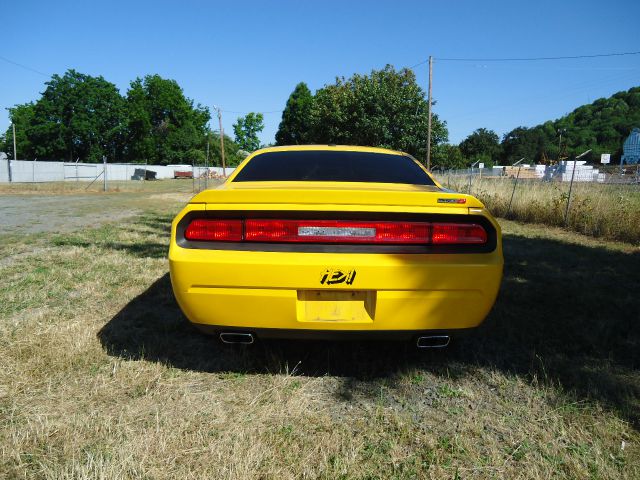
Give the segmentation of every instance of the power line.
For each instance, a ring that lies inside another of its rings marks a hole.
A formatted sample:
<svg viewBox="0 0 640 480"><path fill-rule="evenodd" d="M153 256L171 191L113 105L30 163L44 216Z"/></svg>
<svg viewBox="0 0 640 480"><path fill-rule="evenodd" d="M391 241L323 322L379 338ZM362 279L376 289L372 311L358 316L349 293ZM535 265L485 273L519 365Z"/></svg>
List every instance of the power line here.
<svg viewBox="0 0 640 480"><path fill-rule="evenodd" d="M640 51L630 52L610 53L604 54L582 55L569 56L547 57L512 58L440 58L436 58L441 61L459 61L463 62L468 61L484 61L489 62L512 61L538 61L561 60L576 59L595 58L610 57L634 55L639 55Z"/></svg>
<svg viewBox="0 0 640 480"><path fill-rule="evenodd" d="M427 59L409 67L407 68L412 69L413 69L418 66L425 64L429 62L429 60ZM436 57L435 59L437 59Z"/></svg>
<svg viewBox="0 0 640 480"><path fill-rule="evenodd" d="M1 56L0 55L0 60L2 60L6 62L14 65L24 69L35 73L46 77L49 77L50 75L35 69L28 66L11 60L5 57Z"/></svg>
<svg viewBox="0 0 640 480"><path fill-rule="evenodd" d="M620 52L600 54L564 56L550 57L538 57L504 58L456 58L434 57L434 60L440 61L463 62L514 62L537 61L552 61L559 60L582 59L594 58L613 57L636 55L640 55L640 51L633 52ZM412 69L418 66L428 63L428 59L409 67Z"/></svg>
<svg viewBox="0 0 640 480"><path fill-rule="evenodd" d="M245 115L251 113L272 114L277 113L281 113L284 111L282 110L264 111L260 112L250 111L242 111L224 110L220 110L223 112L228 113L232 113Z"/></svg>
<svg viewBox="0 0 640 480"><path fill-rule="evenodd" d="M627 56L636 55L640 55L640 51L632 52L617 52L600 54L562 56L551 57L491 58L457 58L433 57L433 60L453 62L517 62L540 61L550 61L597 58ZM0 60L40 75L48 77L51 76L41 71L2 56L0 56ZM221 112L245 115L251 113L260 113L264 115L282 113L284 110L276 110L257 112L226 110L220 110ZM430 61L426 59L407 68L413 69Z"/></svg>
<svg viewBox="0 0 640 480"><path fill-rule="evenodd" d="M454 65L468 67L476 69L478 71L487 71L491 69L493 72L506 70L511 71L534 72L549 72L553 71L560 72L571 72L584 73L623 71L636 71L640 70L640 66L633 66L629 67L619 66L604 67L591 65L589 66L568 66L559 62L550 65L544 62L539 63L533 62L501 62L483 63L461 62Z"/></svg>
<svg viewBox="0 0 640 480"><path fill-rule="evenodd" d="M38 70L23 64L14 61L3 56L0 56L0 60L5 62L19 67L37 74L47 77L51 76L50 75ZM225 110L221 110L222 112L229 113L240 114L245 115L249 113L260 113L264 115L269 114L282 113L283 110L276 110L268 111L256 112Z"/></svg>
<svg viewBox="0 0 640 480"><path fill-rule="evenodd" d="M513 100L507 103L498 104L492 107L471 112L467 112L455 115L447 116L446 121L465 119L472 119L478 117L484 117L495 114L502 111L529 104L534 101L538 104L556 103L559 100L569 98L570 94L610 84L617 81L635 78L634 74L628 74L611 76L601 79L592 79L585 82L581 82L553 92L542 95L532 95Z"/></svg>
<svg viewBox="0 0 640 480"><path fill-rule="evenodd" d="M435 60L457 62L513 62L536 61L546 61L563 60L578 59L597 58L612 57L636 55L640 55L640 51L632 52L617 52L602 54L579 55L567 56L543 57L485 58L457 58L433 57ZM3 56L0 56L0 60L4 61L11 64L43 76L49 77L50 75L21 63L14 61ZM429 62L428 58L409 67L411 69ZM283 110L273 110L275 111L256 112L266 114L279 113ZM245 114L251 112L246 112L227 110L223 111L230 113Z"/></svg>

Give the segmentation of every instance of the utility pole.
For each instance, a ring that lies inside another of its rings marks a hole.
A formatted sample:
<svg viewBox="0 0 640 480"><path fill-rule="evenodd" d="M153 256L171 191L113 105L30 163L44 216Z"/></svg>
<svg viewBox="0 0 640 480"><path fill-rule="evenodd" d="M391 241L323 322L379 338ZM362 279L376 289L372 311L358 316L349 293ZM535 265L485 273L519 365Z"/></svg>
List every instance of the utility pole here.
<svg viewBox="0 0 640 480"><path fill-rule="evenodd" d="M558 157L557 161L559 165L559 163L561 159L561 147L562 135L565 131L566 133L566 129L558 129L559 137L559 142Z"/></svg>
<svg viewBox="0 0 640 480"><path fill-rule="evenodd" d="M225 153L224 148L224 133L222 123L222 116L220 108L214 105L214 109L216 109L219 122L220 139L221 149L221 156L223 172L223 177L226 177Z"/></svg>
<svg viewBox="0 0 640 480"><path fill-rule="evenodd" d="M428 135L427 148L427 170L431 170L431 140L432 118L432 73L433 57L429 55L429 73L428 96Z"/></svg>

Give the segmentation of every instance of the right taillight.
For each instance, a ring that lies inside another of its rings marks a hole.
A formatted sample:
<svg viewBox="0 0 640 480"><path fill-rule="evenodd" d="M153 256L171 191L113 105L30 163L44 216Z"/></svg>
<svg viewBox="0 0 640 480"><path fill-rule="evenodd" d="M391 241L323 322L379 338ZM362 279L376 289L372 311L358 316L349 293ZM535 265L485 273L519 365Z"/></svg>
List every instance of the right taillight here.
<svg viewBox="0 0 640 480"><path fill-rule="evenodd" d="M485 230L481 225L475 224L438 223L432 223L432 238L431 243L435 245L452 244L483 244L487 242L487 234Z"/></svg>

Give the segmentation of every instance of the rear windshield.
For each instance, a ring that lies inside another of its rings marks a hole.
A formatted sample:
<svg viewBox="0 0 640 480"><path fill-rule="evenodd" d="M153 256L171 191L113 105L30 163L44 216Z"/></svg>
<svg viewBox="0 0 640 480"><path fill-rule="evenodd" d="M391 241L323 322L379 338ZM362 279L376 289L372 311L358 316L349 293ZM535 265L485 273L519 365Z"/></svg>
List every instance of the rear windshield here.
<svg viewBox="0 0 640 480"><path fill-rule="evenodd" d="M435 185L430 177L408 156L378 153L347 151L319 151L283 151L258 154L248 162L235 178L233 182L274 181L314 181L395 183L422 185Z"/></svg>

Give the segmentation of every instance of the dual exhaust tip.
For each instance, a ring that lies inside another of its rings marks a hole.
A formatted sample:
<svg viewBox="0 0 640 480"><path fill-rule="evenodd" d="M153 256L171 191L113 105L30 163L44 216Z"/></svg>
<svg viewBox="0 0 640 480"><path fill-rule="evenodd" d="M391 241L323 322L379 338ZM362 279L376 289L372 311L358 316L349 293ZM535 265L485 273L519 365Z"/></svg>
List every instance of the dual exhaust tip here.
<svg viewBox="0 0 640 480"><path fill-rule="evenodd" d="M450 342L450 337L447 335L435 335L433 336L421 336L417 338L416 346L421 349L434 348L443 348L448 346ZM236 332L223 332L218 335L221 341L226 344L240 344L249 345L254 343L255 341L254 335L250 333Z"/></svg>
<svg viewBox="0 0 640 480"><path fill-rule="evenodd" d="M450 337L447 335L436 335L432 336L422 336L418 337L416 344L418 348L422 349L433 348L443 348L448 346L450 342Z"/></svg>
<svg viewBox="0 0 640 480"><path fill-rule="evenodd" d="M220 333L219 337L222 342L226 344L243 344L248 345L254 343L254 337L251 333L231 332L224 332Z"/></svg>

